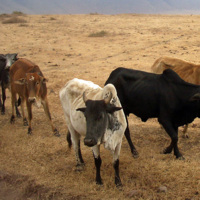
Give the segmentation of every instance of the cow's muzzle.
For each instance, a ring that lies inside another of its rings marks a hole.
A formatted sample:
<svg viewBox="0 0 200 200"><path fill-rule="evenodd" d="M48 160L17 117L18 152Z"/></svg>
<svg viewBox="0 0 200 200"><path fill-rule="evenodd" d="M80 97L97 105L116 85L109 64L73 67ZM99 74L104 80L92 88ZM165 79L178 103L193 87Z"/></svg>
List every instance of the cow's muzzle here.
<svg viewBox="0 0 200 200"><path fill-rule="evenodd" d="M91 147L97 144L97 143L94 139L90 139L86 138L84 140L84 144L89 147Z"/></svg>
<svg viewBox="0 0 200 200"><path fill-rule="evenodd" d="M6 68L4 69L9 71L11 66L10 65L6 65L5 67Z"/></svg>
<svg viewBox="0 0 200 200"><path fill-rule="evenodd" d="M36 101L36 97L29 97L28 100L29 102L34 103Z"/></svg>

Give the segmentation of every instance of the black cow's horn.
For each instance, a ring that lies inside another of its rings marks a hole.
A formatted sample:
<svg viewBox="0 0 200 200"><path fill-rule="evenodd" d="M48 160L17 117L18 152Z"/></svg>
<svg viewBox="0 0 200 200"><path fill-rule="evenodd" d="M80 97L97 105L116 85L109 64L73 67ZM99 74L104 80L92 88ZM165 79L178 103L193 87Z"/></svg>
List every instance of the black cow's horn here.
<svg viewBox="0 0 200 200"><path fill-rule="evenodd" d="M110 103L110 101L112 97L112 93L110 93L110 95L105 97L104 100L106 104Z"/></svg>
<svg viewBox="0 0 200 200"><path fill-rule="evenodd" d="M88 100L85 94L85 92L83 92L83 100L85 104L87 100Z"/></svg>

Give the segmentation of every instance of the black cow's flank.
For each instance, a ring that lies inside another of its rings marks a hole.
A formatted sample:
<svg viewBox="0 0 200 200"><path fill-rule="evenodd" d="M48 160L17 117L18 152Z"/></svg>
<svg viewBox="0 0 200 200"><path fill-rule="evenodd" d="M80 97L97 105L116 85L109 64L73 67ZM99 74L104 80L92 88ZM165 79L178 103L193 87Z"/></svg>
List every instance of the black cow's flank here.
<svg viewBox="0 0 200 200"><path fill-rule="evenodd" d="M191 102L190 99L194 96L200 96L194 94L199 94L200 86L188 83L181 79L175 72L170 69L165 70L162 74L155 74L132 69L120 68L116 68L110 75L105 84L110 83L114 85L117 91L118 97L120 101L122 106L127 120L127 116L132 113L139 117L142 121L146 121L150 118L157 118L171 138L171 144L162 152L167 153L171 153L173 148L176 158L183 158L179 150L177 145L178 137L178 127L188 123L191 123L196 117L200 117L200 103L199 101L200 97ZM130 136L130 132L128 126L125 132L125 135L129 143L133 156L136 156L138 153L132 143Z"/></svg>

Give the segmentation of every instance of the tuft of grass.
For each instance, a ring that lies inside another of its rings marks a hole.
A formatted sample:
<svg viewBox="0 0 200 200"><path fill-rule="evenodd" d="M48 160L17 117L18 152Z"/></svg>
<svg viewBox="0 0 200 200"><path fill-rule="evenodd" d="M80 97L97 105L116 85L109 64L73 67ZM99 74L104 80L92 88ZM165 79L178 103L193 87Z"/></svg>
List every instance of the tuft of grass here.
<svg viewBox="0 0 200 200"><path fill-rule="evenodd" d="M5 20L1 23L6 24L20 23L27 23L27 21L23 19L19 18L15 16L10 18L6 20Z"/></svg>
<svg viewBox="0 0 200 200"><path fill-rule="evenodd" d="M20 27L28 27L28 24L24 23L23 23L18 26Z"/></svg>
<svg viewBox="0 0 200 200"><path fill-rule="evenodd" d="M52 17L51 16L50 20L56 20L56 18Z"/></svg>
<svg viewBox="0 0 200 200"><path fill-rule="evenodd" d="M105 31L98 31L100 32L92 33L88 36L90 37L103 37L107 35L108 33Z"/></svg>

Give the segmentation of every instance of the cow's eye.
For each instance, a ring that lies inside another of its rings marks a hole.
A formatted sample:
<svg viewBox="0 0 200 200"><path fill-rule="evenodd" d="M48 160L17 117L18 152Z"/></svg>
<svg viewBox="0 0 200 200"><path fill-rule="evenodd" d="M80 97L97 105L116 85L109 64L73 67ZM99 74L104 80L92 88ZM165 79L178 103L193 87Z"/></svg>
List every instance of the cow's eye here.
<svg viewBox="0 0 200 200"><path fill-rule="evenodd" d="M40 82L36 82L36 85L40 84L38 83Z"/></svg>

